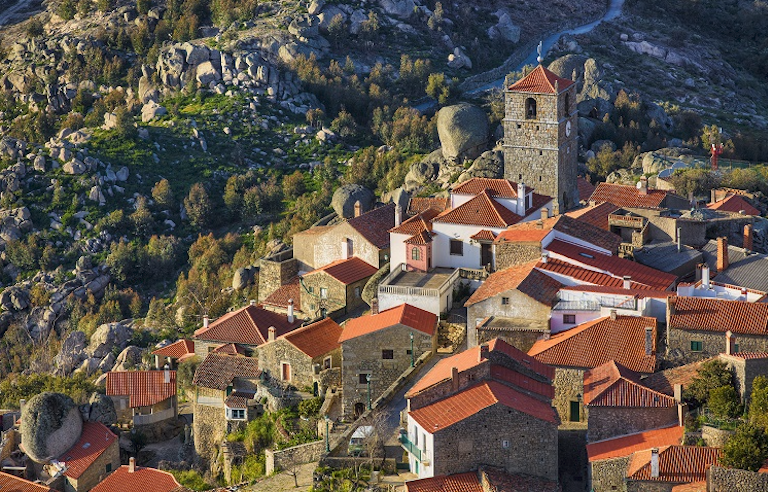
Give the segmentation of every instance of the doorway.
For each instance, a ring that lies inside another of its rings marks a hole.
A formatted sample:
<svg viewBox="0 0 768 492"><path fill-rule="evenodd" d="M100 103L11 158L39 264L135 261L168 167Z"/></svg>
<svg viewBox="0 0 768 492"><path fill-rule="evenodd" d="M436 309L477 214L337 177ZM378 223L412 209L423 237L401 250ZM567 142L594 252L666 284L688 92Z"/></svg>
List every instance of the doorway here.
<svg viewBox="0 0 768 492"><path fill-rule="evenodd" d="M481 267L484 267L492 263L492 244L488 243L480 243L481 253Z"/></svg>
<svg viewBox="0 0 768 492"><path fill-rule="evenodd" d="M570 410L569 421L574 422L580 422L580 405L578 401L570 401Z"/></svg>
<svg viewBox="0 0 768 492"><path fill-rule="evenodd" d="M365 411L365 404L360 402L359 402L355 404L354 409L354 418L356 419L360 417Z"/></svg>

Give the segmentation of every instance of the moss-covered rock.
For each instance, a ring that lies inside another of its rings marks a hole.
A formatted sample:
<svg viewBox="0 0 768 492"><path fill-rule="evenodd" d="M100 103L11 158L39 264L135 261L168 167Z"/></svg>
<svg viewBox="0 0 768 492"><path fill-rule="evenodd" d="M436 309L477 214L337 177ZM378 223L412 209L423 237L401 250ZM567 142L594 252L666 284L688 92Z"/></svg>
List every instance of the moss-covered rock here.
<svg viewBox="0 0 768 492"><path fill-rule="evenodd" d="M22 413L21 424L22 443L27 454L32 460L41 463L60 456L72 447L79 438L82 431L82 418L79 409L70 397L59 393L46 392L35 396L28 401Z"/></svg>

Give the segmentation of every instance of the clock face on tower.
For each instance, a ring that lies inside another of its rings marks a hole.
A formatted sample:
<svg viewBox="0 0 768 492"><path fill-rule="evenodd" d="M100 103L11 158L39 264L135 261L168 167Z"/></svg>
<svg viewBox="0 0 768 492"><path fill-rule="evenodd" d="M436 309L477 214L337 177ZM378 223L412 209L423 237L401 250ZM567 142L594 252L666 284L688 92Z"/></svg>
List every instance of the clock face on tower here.
<svg viewBox="0 0 768 492"><path fill-rule="evenodd" d="M571 123L572 122L568 121L565 126L565 133L567 137L569 137L571 133Z"/></svg>

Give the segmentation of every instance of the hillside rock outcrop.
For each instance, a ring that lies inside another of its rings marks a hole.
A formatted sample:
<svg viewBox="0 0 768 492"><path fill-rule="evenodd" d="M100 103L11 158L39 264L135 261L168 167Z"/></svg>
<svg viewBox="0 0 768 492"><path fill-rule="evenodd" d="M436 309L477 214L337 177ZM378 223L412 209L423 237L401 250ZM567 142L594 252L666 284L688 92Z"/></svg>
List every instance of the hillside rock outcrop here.
<svg viewBox="0 0 768 492"><path fill-rule="evenodd" d="M43 463L52 458L59 457L73 446L80 437L82 430L82 419L80 411L71 398L59 393L45 392L35 396L28 401L22 413L21 422L21 433L26 453L34 462Z"/></svg>

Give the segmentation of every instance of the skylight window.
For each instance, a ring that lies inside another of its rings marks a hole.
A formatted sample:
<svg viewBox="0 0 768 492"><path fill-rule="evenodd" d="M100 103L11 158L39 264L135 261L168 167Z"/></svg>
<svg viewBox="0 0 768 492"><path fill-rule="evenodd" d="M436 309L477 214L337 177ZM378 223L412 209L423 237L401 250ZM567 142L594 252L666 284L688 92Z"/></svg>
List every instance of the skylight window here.
<svg viewBox="0 0 768 492"><path fill-rule="evenodd" d="M579 255L580 255L587 258L594 259L594 256L590 254L582 252L580 252Z"/></svg>

